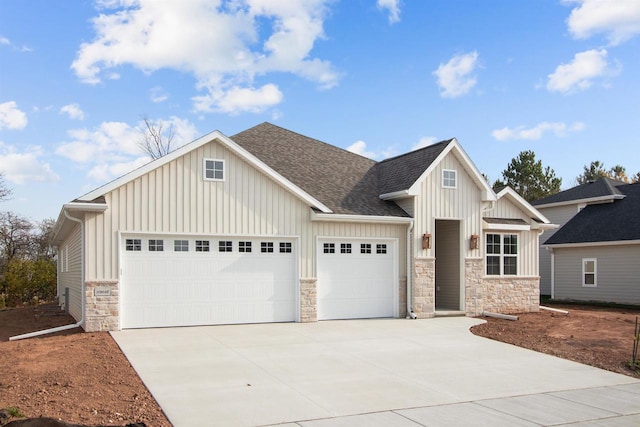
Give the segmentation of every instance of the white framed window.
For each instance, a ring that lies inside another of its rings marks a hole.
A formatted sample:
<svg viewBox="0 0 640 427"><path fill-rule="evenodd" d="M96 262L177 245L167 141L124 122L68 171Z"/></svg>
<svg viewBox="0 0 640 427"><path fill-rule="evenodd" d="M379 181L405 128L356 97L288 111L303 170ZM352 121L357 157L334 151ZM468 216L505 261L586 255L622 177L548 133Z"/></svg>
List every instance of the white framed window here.
<svg viewBox="0 0 640 427"><path fill-rule="evenodd" d="M518 235L514 234L505 234L491 233L486 235L486 275L518 275L518 255L519 251L518 244Z"/></svg>
<svg viewBox="0 0 640 427"><path fill-rule="evenodd" d="M376 244L376 253L379 254L386 254L387 252L387 245L385 244Z"/></svg>
<svg viewBox="0 0 640 427"><path fill-rule="evenodd" d="M142 249L141 239L126 239L126 251L141 251Z"/></svg>
<svg viewBox="0 0 640 427"><path fill-rule="evenodd" d="M442 172L442 187L445 188L457 188L457 172L456 170L452 170L444 169Z"/></svg>
<svg viewBox="0 0 640 427"><path fill-rule="evenodd" d="M593 258L582 258L582 287L597 287L597 259Z"/></svg>
<svg viewBox="0 0 640 427"><path fill-rule="evenodd" d="M352 253L352 244L350 243L341 243L340 246L340 253L344 254L348 254Z"/></svg>
<svg viewBox="0 0 640 427"><path fill-rule="evenodd" d="M252 242L250 241L240 241L239 244L238 250L242 253L248 253L252 252Z"/></svg>
<svg viewBox="0 0 640 427"><path fill-rule="evenodd" d="M323 253L327 254L330 253L335 253L335 244L333 243L324 243L323 246Z"/></svg>
<svg viewBox="0 0 640 427"><path fill-rule="evenodd" d="M215 181L224 181L225 177L225 161L220 159L204 159L204 171L203 176L204 180Z"/></svg>
<svg viewBox="0 0 640 427"><path fill-rule="evenodd" d="M174 240L174 252L188 252L189 250L189 241L187 240Z"/></svg>
<svg viewBox="0 0 640 427"><path fill-rule="evenodd" d="M150 239L148 242L148 248L149 252L160 252L164 251L164 241L161 239Z"/></svg>
<svg viewBox="0 0 640 427"><path fill-rule="evenodd" d="M233 245L232 241L219 241L219 247L218 251L221 252L232 252Z"/></svg>
<svg viewBox="0 0 640 427"><path fill-rule="evenodd" d="M273 253L274 251L274 249L273 242L261 242L261 253Z"/></svg>
<svg viewBox="0 0 640 427"><path fill-rule="evenodd" d="M280 242L279 245L279 252L282 253L291 253L292 251L292 244L289 242Z"/></svg>
<svg viewBox="0 0 640 427"><path fill-rule="evenodd" d="M371 244L364 244L364 243L359 246L361 246L360 251L361 254L371 254Z"/></svg>
<svg viewBox="0 0 640 427"><path fill-rule="evenodd" d="M195 251L198 252L209 252L210 250L210 241L208 240L196 240L195 243Z"/></svg>

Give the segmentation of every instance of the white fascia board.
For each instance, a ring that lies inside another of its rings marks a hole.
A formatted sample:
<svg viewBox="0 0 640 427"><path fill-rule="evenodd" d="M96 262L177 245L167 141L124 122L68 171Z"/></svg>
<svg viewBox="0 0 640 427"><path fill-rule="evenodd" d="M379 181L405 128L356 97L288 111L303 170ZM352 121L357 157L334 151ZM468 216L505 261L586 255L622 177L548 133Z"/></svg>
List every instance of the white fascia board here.
<svg viewBox="0 0 640 427"><path fill-rule="evenodd" d="M556 229L560 228L560 225L556 224L550 224L552 223L547 224L543 223L534 223L530 225L532 229L545 230L549 230Z"/></svg>
<svg viewBox="0 0 640 427"><path fill-rule="evenodd" d="M550 222L547 218L534 207L511 188L507 186L500 191L497 195L498 199L502 198L503 196L507 196L521 208L531 216L537 219L546 224L549 224Z"/></svg>
<svg viewBox="0 0 640 427"><path fill-rule="evenodd" d="M522 224L523 225L513 224L500 224L488 223L484 222L483 226L483 230L497 230L520 231L531 231L531 226Z"/></svg>
<svg viewBox="0 0 640 427"><path fill-rule="evenodd" d="M620 240L618 241L611 241L589 242L572 243L556 244L551 244L543 245L543 247L551 250L559 248L589 247L608 246L631 245L640 245L640 240Z"/></svg>
<svg viewBox="0 0 640 427"><path fill-rule="evenodd" d="M458 156L467 173L469 173L478 186L482 188L482 201L493 201L497 200L495 193L478 170L470 158L462 148L456 138L455 137L431 164L412 185L408 191L408 195L418 195L420 190L419 189L420 184L453 149Z"/></svg>
<svg viewBox="0 0 640 427"><path fill-rule="evenodd" d="M185 145L178 149L137 169L114 180L80 197L79 200L91 201L98 197L102 196L123 185L184 155L206 144L216 140L224 146L279 183L300 198L312 206L326 213L333 212L328 207L285 178L249 152L241 147L219 131L216 130L201 137L190 143Z"/></svg>
<svg viewBox="0 0 640 427"><path fill-rule="evenodd" d="M594 204L611 203L617 200L625 198L627 196L622 194L623 195L609 195L590 198L570 200L566 201L558 202L536 205L534 206L536 209L558 207L561 206L572 205L587 204L585 205Z"/></svg>
<svg viewBox="0 0 640 427"><path fill-rule="evenodd" d="M311 221L324 221L347 222L370 223L383 223L406 224L410 224L413 218L405 217L382 216L366 215L333 214L318 213L311 211Z"/></svg>
<svg viewBox="0 0 640 427"><path fill-rule="evenodd" d="M403 198L409 196L409 194L408 190L402 190L394 192L388 193L387 193L380 195L379 198L383 200L394 200Z"/></svg>
<svg viewBox="0 0 640 427"><path fill-rule="evenodd" d="M63 210L71 211L94 212L102 212L108 210L108 205L105 203L85 203L71 202L63 205Z"/></svg>

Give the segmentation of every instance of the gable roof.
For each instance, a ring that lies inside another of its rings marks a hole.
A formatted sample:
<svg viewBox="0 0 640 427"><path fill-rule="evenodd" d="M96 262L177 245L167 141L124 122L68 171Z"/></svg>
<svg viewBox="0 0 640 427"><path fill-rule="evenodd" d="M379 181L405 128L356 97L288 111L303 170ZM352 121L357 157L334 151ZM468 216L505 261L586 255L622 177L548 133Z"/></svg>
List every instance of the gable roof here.
<svg viewBox="0 0 640 427"><path fill-rule="evenodd" d="M232 140L302 189L317 198L337 214L391 216L408 217L407 213L394 203L379 199L378 179L375 170L375 161L320 141L266 122L232 136Z"/></svg>
<svg viewBox="0 0 640 427"><path fill-rule="evenodd" d="M503 197L510 200L513 204L523 211L537 223L538 228L556 228L556 225L552 225L548 219L514 190L508 186L502 189L497 195L497 199L501 199ZM545 227L545 225L549 225L549 227Z"/></svg>
<svg viewBox="0 0 640 427"><path fill-rule="evenodd" d="M618 187L627 183L604 177L595 181L591 181L560 192L543 198L533 202L531 204L538 207L578 203L581 202L610 200L623 197L623 194L619 191Z"/></svg>
<svg viewBox="0 0 640 427"><path fill-rule="evenodd" d="M615 189L626 197L614 201L610 203L605 203L588 205L562 227L546 241L544 245L554 245L605 242L634 241L640 241L640 183L619 185Z"/></svg>

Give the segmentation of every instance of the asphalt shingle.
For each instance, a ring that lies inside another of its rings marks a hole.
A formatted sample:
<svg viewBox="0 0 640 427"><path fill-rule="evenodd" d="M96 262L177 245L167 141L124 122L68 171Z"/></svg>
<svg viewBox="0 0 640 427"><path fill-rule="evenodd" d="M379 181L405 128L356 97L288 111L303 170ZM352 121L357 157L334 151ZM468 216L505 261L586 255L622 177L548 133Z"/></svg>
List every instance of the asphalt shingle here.
<svg viewBox="0 0 640 427"><path fill-rule="evenodd" d="M569 202L575 200L580 200L608 196L613 196L621 194L617 187L626 183L608 178L600 178L598 180L579 185L552 195L543 198L533 202L532 205L537 206L554 203Z"/></svg>

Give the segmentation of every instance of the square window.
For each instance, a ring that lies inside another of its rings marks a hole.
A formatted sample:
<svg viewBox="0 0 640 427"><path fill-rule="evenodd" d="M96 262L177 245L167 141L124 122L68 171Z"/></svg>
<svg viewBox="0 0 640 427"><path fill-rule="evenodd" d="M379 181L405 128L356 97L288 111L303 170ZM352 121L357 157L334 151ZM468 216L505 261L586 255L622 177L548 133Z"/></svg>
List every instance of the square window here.
<svg viewBox="0 0 640 427"><path fill-rule="evenodd" d="M209 252L210 250L210 242L207 240L196 240L195 245L195 251L198 252Z"/></svg>
<svg viewBox="0 0 640 427"><path fill-rule="evenodd" d="M208 159L204 159L204 179L207 180L221 181L224 180L224 160Z"/></svg>
<svg viewBox="0 0 640 427"><path fill-rule="evenodd" d="M333 243L324 243L323 246L323 251L325 254L328 253L335 253L335 244Z"/></svg>
<svg viewBox="0 0 640 427"><path fill-rule="evenodd" d="M486 266L487 268L487 275L499 275L500 273L500 257L498 256L487 256Z"/></svg>
<svg viewBox="0 0 640 427"><path fill-rule="evenodd" d="M126 251L141 251L141 239L126 239Z"/></svg>
<svg viewBox="0 0 640 427"><path fill-rule="evenodd" d="M264 253L273 253L274 251L273 242L261 242L261 252Z"/></svg>
<svg viewBox="0 0 640 427"><path fill-rule="evenodd" d="M516 275L517 273L517 258L515 257L509 256L505 256L504 259L504 263L503 274L506 275Z"/></svg>
<svg viewBox="0 0 640 427"><path fill-rule="evenodd" d="M340 246L340 253L347 254L353 253L352 252L352 245L349 243L341 243Z"/></svg>
<svg viewBox="0 0 640 427"><path fill-rule="evenodd" d="M376 247L376 253L379 254L386 254L387 252L387 245L385 244L377 244Z"/></svg>
<svg viewBox="0 0 640 427"><path fill-rule="evenodd" d="M219 252L232 252L232 241L219 241Z"/></svg>
<svg viewBox="0 0 640 427"><path fill-rule="evenodd" d="M291 253L292 251L292 244L289 242L280 242L279 247L280 254L281 253Z"/></svg>
<svg viewBox="0 0 640 427"><path fill-rule="evenodd" d="M161 239L150 239L148 243L148 248L150 252L160 252L164 251L164 241Z"/></svg>
<svg viewBox="0 0 640 427"><path fill-rule="evenodd" d="M174 251L177 252L188 252L189 250L189 241L187 240L174 240Z"/></svg>
<svg viewBox="0 0 640 427"><path fill-rule="evenodd" d="M457 171L453 170L446 170L446 169L442 171L442 187L447 188L456 188L457 186Z"/></svg>
<svg viewBox="0 0 640 427"><path fill-rule="evenodd" d="M371 254L371 244L361 244L361 254Z"/></svg>
<svg viewBox="0 0 640 427"><path fill-rule="evenodd" d="M488 234L487 237L486 246L487 244L487 251L486 249L487 254L500 254L500 249L501 243L500 245L501 236L498 234Z"/></svg>
<svg viewBox="0 0 640 427"><path fill-rule="evenodd" d="M504 254L508 254L513 255L517 254L517 235L505 235L503 245L504 243Z"/></svg>
<svg viewBox="0 0 640 427"><path fill-rule="evenodd" d="M252 242L248 241L240 241L239 244L239 252L245 253L249 253L252 252Z"/></svg>

